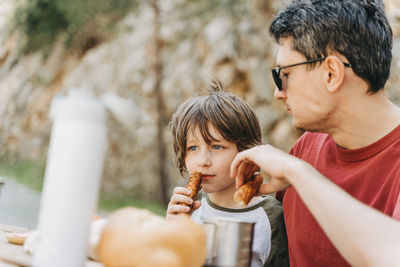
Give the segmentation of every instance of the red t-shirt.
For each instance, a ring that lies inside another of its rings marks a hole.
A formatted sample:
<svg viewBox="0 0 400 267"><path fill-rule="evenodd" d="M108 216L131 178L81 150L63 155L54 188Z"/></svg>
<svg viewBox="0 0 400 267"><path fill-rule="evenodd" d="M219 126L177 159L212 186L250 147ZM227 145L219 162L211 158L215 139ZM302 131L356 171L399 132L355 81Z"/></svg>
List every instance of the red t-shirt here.
<svg viewBox="0 0 400 267"><path fill-rule="evenodd" d="M395 209L392 216L395 220L400 221L400 195L399 195L396 206L395 205Z"/></svg>
<svg viewBox="0 0 400 267"><path fill-rule="evenodd" d="M349 150L337 146L331 136L327 134L306 132L297 142L291 150L292 154L312 164L317 170L357 199L381 211L390 216L398 217L399 207L395 207L400 194L400 125L397 128L378 141L364 148ZM315 266L321 266L328 267L349 266L327 237L306 207L292 186L286 190L283 199L283 206L288 239L290 262L290 266L294 267ZM372 231L374 226L370 225Z"/></svg>

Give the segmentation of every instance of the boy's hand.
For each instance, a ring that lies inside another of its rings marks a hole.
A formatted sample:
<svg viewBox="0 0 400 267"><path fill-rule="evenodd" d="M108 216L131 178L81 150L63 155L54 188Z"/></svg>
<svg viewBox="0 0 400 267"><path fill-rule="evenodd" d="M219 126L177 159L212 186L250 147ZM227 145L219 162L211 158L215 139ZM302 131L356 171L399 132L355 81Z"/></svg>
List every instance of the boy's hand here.
<svg viewBox="0 0 400 267"><path fill-rule="evenodd" d="M173 217L183 214L186 214L190 216L191 214L201 206L201 202L199 201L193 201L189 196L191 192L190 191L190 190L184 187L175 187L174 190L173 194L168 205L167 213L166 215L167 219ZM183 205L177 204L180 203L184 203L191 206L192 207L188 207Z"/></svg>

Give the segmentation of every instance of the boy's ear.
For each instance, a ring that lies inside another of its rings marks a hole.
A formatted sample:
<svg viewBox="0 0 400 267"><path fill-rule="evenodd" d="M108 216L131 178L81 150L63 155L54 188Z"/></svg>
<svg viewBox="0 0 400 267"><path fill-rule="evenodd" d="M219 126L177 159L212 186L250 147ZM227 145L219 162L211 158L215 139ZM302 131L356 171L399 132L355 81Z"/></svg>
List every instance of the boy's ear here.
<svg viewBox="0 0 400 267"><path fill-rule="evenodd" d="M345 67L342 60L338 57L333 55L329 56L325 59L325 67L324 80L326 87L329 92L333 93L340 89L340 88L344 81L345 77Z"/></svg>

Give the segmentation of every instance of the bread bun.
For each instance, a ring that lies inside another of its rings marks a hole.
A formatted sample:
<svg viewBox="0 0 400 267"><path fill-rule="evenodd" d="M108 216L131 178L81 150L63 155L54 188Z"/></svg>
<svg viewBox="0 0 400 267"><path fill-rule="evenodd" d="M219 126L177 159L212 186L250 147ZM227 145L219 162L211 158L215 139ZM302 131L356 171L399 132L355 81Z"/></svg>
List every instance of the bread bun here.
<svg viewBox="0 0 400 267"><path fill-rule="evenodd" d="M146 210L130 207L126 207L116 211L109 216L108 221L103 230L97 250L99 260L107 267L125 267L129 266L152 267L157 267L161 266L170 267L199 267L203 265L205 261L205 235L201 226L192 221L186 216L181 216L167 220Z"/></svg>

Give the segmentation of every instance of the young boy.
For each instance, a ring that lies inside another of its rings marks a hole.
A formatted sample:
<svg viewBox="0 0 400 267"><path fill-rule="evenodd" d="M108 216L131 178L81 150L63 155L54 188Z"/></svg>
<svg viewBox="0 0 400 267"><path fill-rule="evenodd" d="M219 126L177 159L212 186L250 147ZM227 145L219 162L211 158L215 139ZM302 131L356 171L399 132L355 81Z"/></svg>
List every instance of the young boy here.
<svg viewBox="0 0 400 267"><path fill-rule="evenodd" d="M288 261L287 241L281 203L272 196L260 196L254 197L246 208L240 209L236 207L233 201L233 197L236 190L234 180L230 176L230 164L237 153L257 145L261 144L261 133L258 121L254 113L247 103L233 95L222 91L220 84L215 82L211 92L207 95L191 98L182 104L174 115L171 122L173 142L177 165L182 175L198 171L202 176L202 190L205 196L199 201L193 201L188 196L191 192L184 187L176 187L169 203L167 213L167 219L182 213L188 213L194 221L201 223L203 219L216 218L232 218L246 222L256 222L254 233L252 267L261 266L289 266ZM192 209L177 203L194 204Z"/></svg>

